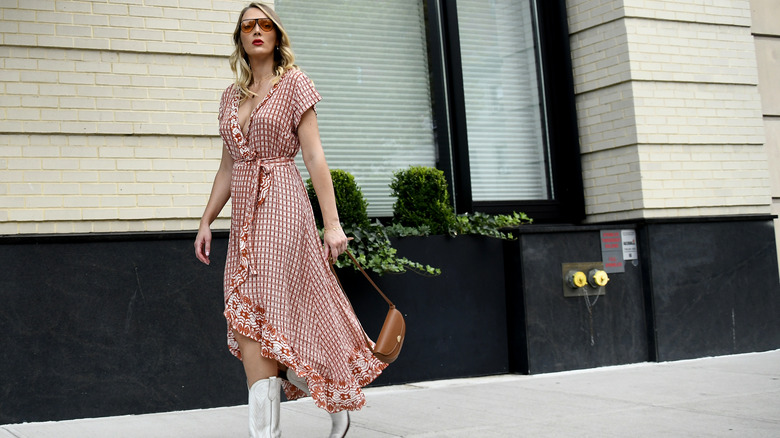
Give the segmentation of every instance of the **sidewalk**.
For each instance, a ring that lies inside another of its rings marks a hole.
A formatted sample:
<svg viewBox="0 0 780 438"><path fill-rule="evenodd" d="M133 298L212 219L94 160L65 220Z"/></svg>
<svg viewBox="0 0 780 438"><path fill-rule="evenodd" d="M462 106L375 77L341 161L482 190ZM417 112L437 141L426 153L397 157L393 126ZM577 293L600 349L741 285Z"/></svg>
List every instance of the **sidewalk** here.
<svg viewBox="0 0 780 438"><path fill-rule="evenodd" d="M512 375L428 382L366 389L368 404L363 410L352 414L352 424L348 438L422 437L680 437L780 437L780 349L776 351L663 363L646 363L530 376ZM180 438L248 437L245 405L207 410L0 426L0 438ZM307 399L282 404L282 430L285 437L326 437L330 427L329 418Z"/></svg>

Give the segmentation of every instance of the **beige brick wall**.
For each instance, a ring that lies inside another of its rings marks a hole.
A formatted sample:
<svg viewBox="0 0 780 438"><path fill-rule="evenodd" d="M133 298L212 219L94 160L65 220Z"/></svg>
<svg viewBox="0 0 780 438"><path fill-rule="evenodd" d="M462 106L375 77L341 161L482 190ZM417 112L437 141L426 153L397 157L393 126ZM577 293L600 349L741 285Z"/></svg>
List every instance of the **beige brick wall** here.
<svg viewBox="0 0 780 438"><path fill-rule="evenodd" d="M770 181L759 92L755 48L750 30L750 5L748 1L715 1L569 0L568 8L588 221L595 222L644 218L745 214L765 214L770 212Z"/></svg>
<svg viewBox="0 0 780 438"><path fill-rule="evenodd" d="M217 100L232 76L227 64L233 22L246 1L192 0L103 1L5 0L0 6L0 234L194 229L206 201L221 152L216 123ZM588 218L591 222L637 218L724 214L768 213L774 192L776 211L780 212L780 172L768 166L765 136L769 155L778 158L778 93L770 78L776 77L777 21L769 19L779 6L772 0L734 1L568 0L568 8ZM227 227L227 208L215 227Z"/></svg>
<svg viewBox="0 0 780 438"><path fill-rule="evenodd" d="M752 26L757 57L758 71L758 84L761 97L766 137L766 147L769 158L769 167L771 183L772 203L772 214L780 216L780 79L780 23L780 2L773 0L751 0ZM776 240L778 244L778 256L780 260L780 219L775 221Z"/></svg>
<svg viewBox="0 0 780 438"><path fill-rule="evenodd" d="M190 0L105 1L7 0L0 2L0 180L0 234L195 229L206 202L221 153L216 118L219 95L233 78L226 60L232 49L230 37L235 21L246 1ZM227 207L214 227L227 228Z"/></svg>

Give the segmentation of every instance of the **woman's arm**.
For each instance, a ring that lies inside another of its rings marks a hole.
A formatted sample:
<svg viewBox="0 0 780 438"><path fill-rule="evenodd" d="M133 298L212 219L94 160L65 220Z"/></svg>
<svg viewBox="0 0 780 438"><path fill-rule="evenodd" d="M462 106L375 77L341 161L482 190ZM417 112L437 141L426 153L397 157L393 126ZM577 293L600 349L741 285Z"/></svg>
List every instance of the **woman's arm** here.
<svg viewBox="0 0 780 438"><path fill-rule="evenodd" d="M337 211L332 180L321 143L316 116L314 109L310 108L302 114L298 129L298 133L301 145L303 159L312 181L319 203L322 214L323 223L325 228L324 241L325 256L336 258L347 249L347 238L341 228Z"/></svg>
<svg viewBox="0 0 780 438"><path fill-rule="evenodd" d="M215 177L210 196L200 222L199 229L195 242L195 249L196 257L202 262L206 264L210 264L209 256L212 237L210 227L211 223L214 221L229 199L232 173L233 159L230 155L225 146L223 146L222 155L219 168Z"/></svg>

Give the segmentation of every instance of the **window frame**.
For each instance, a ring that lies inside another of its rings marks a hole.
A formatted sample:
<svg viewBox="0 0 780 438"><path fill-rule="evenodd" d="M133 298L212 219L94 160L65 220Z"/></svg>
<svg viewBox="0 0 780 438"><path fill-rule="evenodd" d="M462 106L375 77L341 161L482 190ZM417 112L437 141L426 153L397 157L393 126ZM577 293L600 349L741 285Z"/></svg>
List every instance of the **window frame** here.
<svg viewBox="0 0 780 438"><path fill-rule="evenodd" d="M513 211L524 211L538 223L579 223L585 218L585 207L573 80L565 0L531 0L537 17L538 27L535 31L540 46L538 63L544 108L543 120L546 124L545 141L548 150L551 185L554 199L506 201L473 201L472 196L468 149L468 140L456 0L426 0L429 65L434 125L434 139L437 149L437 167L445 173L456 213L479 211L489 213L509 213Z"/></svg>

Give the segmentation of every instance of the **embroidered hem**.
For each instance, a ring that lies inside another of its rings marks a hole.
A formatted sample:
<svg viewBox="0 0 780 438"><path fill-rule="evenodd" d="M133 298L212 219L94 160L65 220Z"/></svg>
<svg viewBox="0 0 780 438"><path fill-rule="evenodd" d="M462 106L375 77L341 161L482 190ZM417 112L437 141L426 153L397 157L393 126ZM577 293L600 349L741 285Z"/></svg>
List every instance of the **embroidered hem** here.
<svg viewBox="0 0 780 438"><path fill-rule="evenodd" d="M361 387L366 386L378 377L388 364L380 361L365 347L353 350L349 357L348 365L354 381L333 381L319 374L296 354L285 337L267 321L264 309L233 293L227 300L224 314L228 323L228 342L231 353L241 360L241 353L230 329L234 329L239 333L260 343L262 356L275 360L295 371L297 375L306 379L315 405L332 414L344 410L354 411L362 408L366 403ZM283 386L287 399L294 400L306 396L305 393L284 379Z"/></svg>

